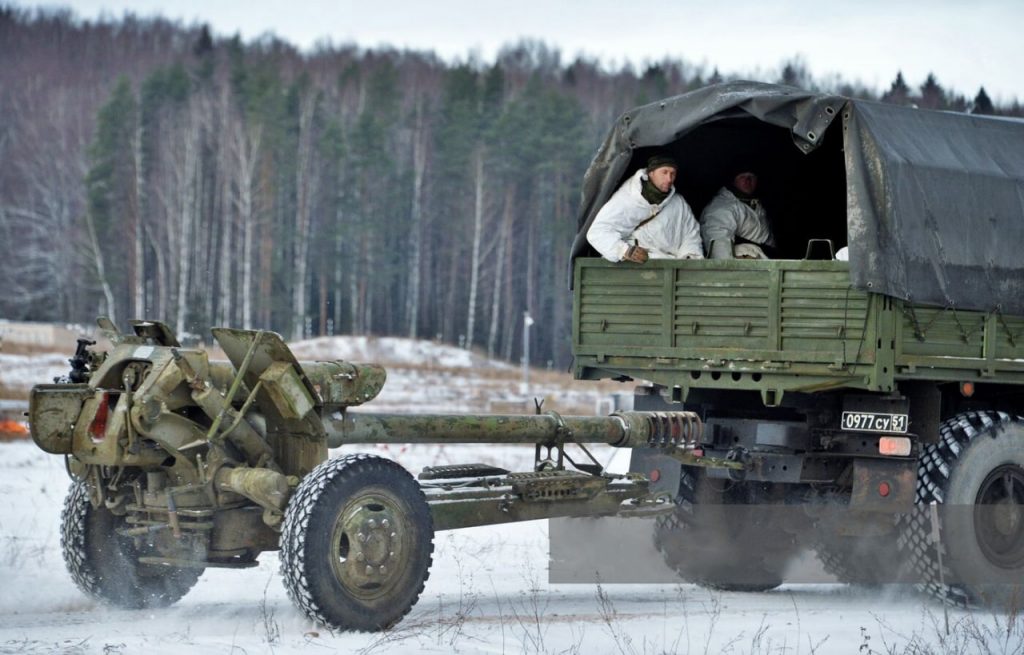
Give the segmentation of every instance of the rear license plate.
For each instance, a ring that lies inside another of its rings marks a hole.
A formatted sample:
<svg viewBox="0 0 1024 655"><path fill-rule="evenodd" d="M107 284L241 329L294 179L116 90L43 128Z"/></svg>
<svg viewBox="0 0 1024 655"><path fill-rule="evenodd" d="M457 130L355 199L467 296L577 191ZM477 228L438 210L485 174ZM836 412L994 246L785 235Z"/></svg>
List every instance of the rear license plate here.
<svg viewBox="0 0 1024 655"><path fill-rule="evenodd" d="M908 415L866 412L842 412L841 429L849 431L900 433L906 433L908 429Z"/></svg>

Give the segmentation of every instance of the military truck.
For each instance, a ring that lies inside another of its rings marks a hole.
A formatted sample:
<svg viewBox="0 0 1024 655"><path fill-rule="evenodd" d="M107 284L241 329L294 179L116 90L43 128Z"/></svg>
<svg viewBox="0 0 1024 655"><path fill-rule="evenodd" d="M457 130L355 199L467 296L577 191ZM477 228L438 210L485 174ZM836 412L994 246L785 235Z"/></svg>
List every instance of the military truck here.
<svg viewBox="0 0 1024 655"><path fill-rule="evenodd" d="M1024 258L1024 121L900 107L766 84L730 82L629 110L616 121L586 174L572 269L574 374L579 379L639 380L634 409L691 411L703 419L703 435L689 464L643 449L634 450L631 468L676 497L677 511L659 520L654 539L668 563L689 580L728 589L768 589L781 583L788 561L800 546L814 546L827 569L843 580L862 583L915 582L958 604L1024 602ZM656 260L614 263L600 259L586 241L586 230L613 190L654 153L671 154L679 163L676 187L697 214L737 166L756 172L782 259ZM843 248L849 261L834 257Z"/></svg>

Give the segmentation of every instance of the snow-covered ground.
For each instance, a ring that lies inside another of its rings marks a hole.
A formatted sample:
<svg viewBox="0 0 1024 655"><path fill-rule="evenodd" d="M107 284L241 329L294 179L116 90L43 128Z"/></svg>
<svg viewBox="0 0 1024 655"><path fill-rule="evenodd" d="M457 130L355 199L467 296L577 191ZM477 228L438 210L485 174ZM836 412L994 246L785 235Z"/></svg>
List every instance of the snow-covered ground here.
<svg viewBox="0 0 1024 655"><path fill-rule="evenodd" d="M171 609L139 611L110 609L93 602L75 588L64 568L59 547L59 512L68 481L61 458L44 454L28 442L0 443L0 574L0 653L281 653L647 653L1024 653L1024 626L1019 618L951 611L951 636L945 636L943 608L907 591L868 592L841 585L788 585L764 594L717 593L687 584L632 585L548 584L548 524L546 520L437 533L433 568L423 595L409 616L391 631L379 634L333 634L310 623L293 607L282 586L275 552L262 554L258 568L246 570L207 570L191 593ZM422 449L396 455L410 469L431 463L433 455ZM514 465L521 449L501 448L495 459ZM477 458L473 452L457 456L462 462ZM640 531L646 520L636 519Z"/></svg>
<svg viewBox="0 0 1024 655"><path fill-rule="evenodd" d="M282 585L276 553L263 553L257 568L245 570L208 570L189 594L171 609L138 611L110 609L91 601L74 586L64 567L59 546L59 513L68 484L63 459L40 452L30 441L0 444L0 653L283 653L622 653L1011 653L1024 654L1024 618L950 610L948 637L944 608L903 588L867 591L836 584L786 585L768 593L722 593L672 581L661 584L549 584L548 521L475 528L437 533L432 572L419 602L401 624L382 634L334 634L308 622L290 602ZM555 407L593 408L608 390L539 373L527 394L519 388L517 369L488 361L465 351L406 341L318 339L293 346L300 359L345 359L383 362L390 370L385 392L366 409L380 411L488 411L487 400L500 396L509 406L527 405L533 396L546 396ZM393 458L414 472L429 465L482 461L521 471L532 465L531 446L370 446L371 451ZM67 355L0 360L0 387L45 380L64 371ZM636 532L620 554L624 561L646 557L654 568L662 565L646 537L650 520L635 519ZM615 453L626 454L606 447L596 454L604 462Z"/></svg>

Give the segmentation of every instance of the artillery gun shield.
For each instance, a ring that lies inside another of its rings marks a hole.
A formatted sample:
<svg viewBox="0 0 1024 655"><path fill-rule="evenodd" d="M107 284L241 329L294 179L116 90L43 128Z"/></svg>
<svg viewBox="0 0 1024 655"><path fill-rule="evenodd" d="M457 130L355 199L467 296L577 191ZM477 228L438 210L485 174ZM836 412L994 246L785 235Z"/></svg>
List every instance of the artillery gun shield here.
<svg viewBox="0 0 1024 655"><path fill-rule="evenodd" d="M53 454L67 454L72 453L73 426L81 411L83 402L94 395L94 390L86 384L45 384L35 386L31 391L29 407L31 434L36 444L44 451Z"/></svg>
<svg viewBox="0 0 1024 655"><path fill-rule="evenodd" d="M322 400L291 351L278 334L272 332L216 328L211 331L247 387L255 392L255 403L260 413L267 418L268 432L267 437L284 474L304 476L327 457L326 433L319 415L313 408L322 404Z"/></svg>

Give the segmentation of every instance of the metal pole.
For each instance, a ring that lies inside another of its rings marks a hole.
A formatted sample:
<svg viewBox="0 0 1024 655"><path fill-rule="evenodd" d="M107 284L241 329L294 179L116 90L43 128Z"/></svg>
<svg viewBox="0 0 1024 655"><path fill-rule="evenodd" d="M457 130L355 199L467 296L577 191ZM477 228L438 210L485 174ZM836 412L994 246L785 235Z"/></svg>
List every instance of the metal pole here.
<svg viewBox="0 0 1024 655"><path fill-rule="evenodd" d="M523 393L527 393L529 384L529 337L530 327L534 322L528 311L524 311L523 328L523 355L522 359L523 377Z"/></svg>

